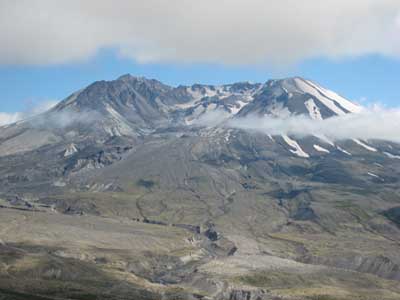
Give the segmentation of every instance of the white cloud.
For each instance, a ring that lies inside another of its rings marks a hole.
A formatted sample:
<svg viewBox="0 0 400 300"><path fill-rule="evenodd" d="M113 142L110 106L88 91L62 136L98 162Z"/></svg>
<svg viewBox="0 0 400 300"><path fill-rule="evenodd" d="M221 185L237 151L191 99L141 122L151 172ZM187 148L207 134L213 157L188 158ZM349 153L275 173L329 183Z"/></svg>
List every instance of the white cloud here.
<svg viewBox="0 0 400 300"><path fill-rule="evenodd" d="M0 126L1 126L17 122L18 121L22 118L21 113L18 112L14 113L8 113L0 112Z"/></svg>
<svg viewBox="0 0 400 300"><path fill-rule="evenodd" d="M313 120L305 116L291 116L286 118L256 117L252 116L241 119L237 119L230 122L229 126L242 129L259 131L267 134L276 135L290 135L300 137L312 135L322 135L327 137L332 140L357 139L374 139L400 142L400 109L387 109L380 107L374 107L369 109L365 109L362 113L356 114L349 114L330 118L323 120Z"/></svg>
<svg viewBox="0 0 400 300"><path fill-rule="evenodd" d="M224 122L226 120L232 115L226 111L221 109L217 109L217 110L208 111L200 116L199 118L195 119L192 125L201 126L205 126L212 127L217 126Z"/></svg>
<svg viewBox="0 0 400 300"><path fill-rule="evenodd" d="M57 101L44 101L37 105L22 112L18 112L10 113L0 112L0 126L2 126L20 121L41 113L48 110L58 103Z"/></svg>
<svg viewBox="0 0 400 300"><path fill-rule="evenodd" d="M60 111L57 111L50 114L42 115L36 118L29 119L29 123L32 127L45 129L64 128L76 123L85 124L89 124L102 119L101 115L98 112L90 110L86 111L81 111L79 112L71 110L64 110Z"/></svg>
<svg viewBox="0 0 400 300"><path fill-rule="evenodd" d="M57 0L2 0L0 6L0 64L55 64L87 59L103 48L116 48L120 54L142 62L200 62L230 64L254 64L262 63L285 64L315 57L337 58L375 53L400 57L400 0L203 0L199 1L191 0Z"/></svg>

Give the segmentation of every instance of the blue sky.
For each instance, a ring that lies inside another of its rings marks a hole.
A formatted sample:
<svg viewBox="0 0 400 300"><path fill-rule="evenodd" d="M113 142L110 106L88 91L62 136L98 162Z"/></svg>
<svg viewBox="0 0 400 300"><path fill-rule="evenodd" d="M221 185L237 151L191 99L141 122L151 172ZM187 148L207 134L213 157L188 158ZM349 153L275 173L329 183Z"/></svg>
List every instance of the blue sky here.
<svg viewBox="0 0 400 300"><path fill-rule="evenodd" d="M400 0L234 0L204 0L200 1L180 0L149 0L143 1L121 0L117 2L108 0L40 0L32 1L0 1L0 114L7 119L7 113L32 111L40 103L63 99L73 92L97 80L112 80L125 73L154 78L171 85L199 83L215 84L242 81L264 82L269 79L296 76L307 77L355 102L364 99L366 104L379 102L391 107L398 107L400 75Z"/></svg>
<svg viewBox="0 0 400 300"><path fill-rule="evenodd" d="M282 68L263 66L233 67L213 64L182 64L136 63L130 59L120 57L112 52L104 52L85 62L47 66L0 66L0 88L2 96L0 107L0 111L7 112L15 112L29 109L43 101L58 100L64 99L73 92L97 80L112 80L123 74L129 73L154 78L171 85L202 83L216 84L243 81L263 82L269 79L293 76L302 76L316 81L328 88L333 90L354 101L365 101L364 104L379 102L388 106L393 107L398 106L400 81L400 60L374 55L342 60L314 59L289 67Z"/></svg>

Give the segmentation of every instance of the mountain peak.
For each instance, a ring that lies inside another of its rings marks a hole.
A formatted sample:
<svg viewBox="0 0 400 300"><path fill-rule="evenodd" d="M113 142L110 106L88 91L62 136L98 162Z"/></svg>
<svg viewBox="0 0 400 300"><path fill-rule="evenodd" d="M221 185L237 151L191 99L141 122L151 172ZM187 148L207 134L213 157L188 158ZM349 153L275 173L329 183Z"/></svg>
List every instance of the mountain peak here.
<svg viewBox="0 0 400 300"><path fill-rule="evenodd" d="M135 76L129 73L122 75L115 80L118 81L132 81L143 82L154 81L158 81L154 79L149 79L143 76Z"/></svg>
<svg viewBox="0 0 400 300"><path fill-rule="evenodd" d="M115 81L119 82L136 83L142 83L162 85L162 86L166 87L168 86L164 84L158 80L151 78L147 78L143 76L135 76L128 73L117 78Z"/></svg>
<svg viewBox="0 0 400 300"><path fill-rule="evenodd" d="M129 134L137 130L155 129L161 126L197 124L201 120L207 119L214 113L220 116L222 122L227 119L252 115L270 115L276 117L292 115L304 115L321 120L334 116L349 113L359 112L361 107L311 81L298 76L280 79L270 80L264 84L245 82L221 85L209 85L195 84L191 86L180 86L176 88L164 84L158 80L126 74L112 81L97 81L85 88L75 93L57 105L49 114L63 112L66 117L72 115L79 120L83 118L75 116L89 113L96 115L96 123L105 132L120 133L120 135Z"/></svg>
<svg viewBox="0 0 400 300"><path fill-rule="evenodd" d="M284 115L307 115L314 119L322 120L333 116L342 115L349 113L358 113L362 111L362 107L341 96L334 92L324 88L318 84L310 80L296 76L287 78L271 80L267 81L264 86L251 104L246 107L238 116L242 116L251 114L266 115L271 115L277 117Z"/></svg>
<svg viewBox="0 0 400 300"><path fill-rule="evenodd" d="M129 73L125 73L127 74L124 74L117 78L117 80L128 80L132 78L139 78L135 76L134 76Z"/></svg>

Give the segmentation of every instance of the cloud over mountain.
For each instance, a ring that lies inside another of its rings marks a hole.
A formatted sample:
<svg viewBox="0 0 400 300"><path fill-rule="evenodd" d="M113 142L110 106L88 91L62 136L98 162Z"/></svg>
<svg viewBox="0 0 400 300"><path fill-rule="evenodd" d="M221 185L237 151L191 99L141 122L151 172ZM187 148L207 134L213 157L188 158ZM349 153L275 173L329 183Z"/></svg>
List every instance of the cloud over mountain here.
<svg viewBox="0 0 400 300"><path fill-rule="evenodd" d="M315 120L303 115L293 115L282 118L275 118L267 116L261 117L251 116L241 119L236 119L229 122L229 126L244 129L261 132L273 135L292 135L300 138L311 135L327 137L332 140L363 139L388 140L386 141L400 142L400 109L386 109L379 107L374 107L357 114L348 114L339 116L335 116L324 120Z"/></svg>
<svg viewBox="0 0 400 300"><path fill-rule="evenodd" d="M14 112L10 113L4 112L0 112L0 126L1 126L17 122L18 121L22 120L41 113L46 111L51 108L59 102L56 101L45 101L41 103L22 112Z"/></svg>
<svg viewBox="0 0 400 300"><path fill-rule="evenodd" d="M310 0L306 1L290 0L208 0L196 1L174 0L169 1L157 0L138 1L80 0L59 1L45 0L32 1L24 0L0 2L0 64L55 64L88 59L101 49L108 48L116 49L119 54L141 62L215 63L240 65L247 64L287 64L317 57L335 58L373 54L400 56L400 2L396 0Z"/></svg>

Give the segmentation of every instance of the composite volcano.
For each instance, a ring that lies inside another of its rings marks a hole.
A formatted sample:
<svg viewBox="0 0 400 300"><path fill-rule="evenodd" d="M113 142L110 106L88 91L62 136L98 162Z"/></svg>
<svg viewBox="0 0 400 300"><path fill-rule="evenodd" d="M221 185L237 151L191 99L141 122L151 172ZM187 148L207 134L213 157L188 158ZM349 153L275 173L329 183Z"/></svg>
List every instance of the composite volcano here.
<svg viewBox="0 0 400 300"><path fill-rule="evenodd" d="M386 299L400 299L399 211L400 207L400 145L390 141L350 139L334 140L322 135L295 136L271 134L229 126L234 121L254 117L284 118L288 116L300 116L318 121L363 111L362 107L312 81L298 77L257 83L243 82L216 86L200 85L171 87L156 80L125 75L113 81L99 81L73 94L48 111L26 120L0 128L0 294L11 299L141 299Z"/></svg>

